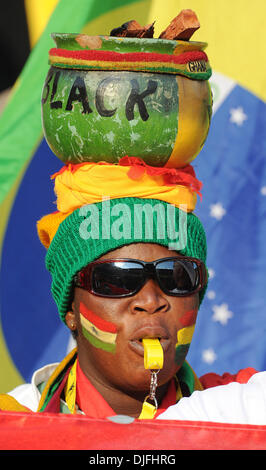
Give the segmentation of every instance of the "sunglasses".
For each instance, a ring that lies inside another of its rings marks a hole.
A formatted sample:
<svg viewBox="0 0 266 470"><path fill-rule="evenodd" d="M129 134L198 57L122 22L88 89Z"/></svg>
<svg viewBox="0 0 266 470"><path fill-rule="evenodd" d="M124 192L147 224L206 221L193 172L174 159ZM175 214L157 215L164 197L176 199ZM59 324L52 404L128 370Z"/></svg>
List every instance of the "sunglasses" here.
<svg viewBox="0 0 266 470"><path fill-rule="evenodd" d="M102 297L119 298L132 296L138 293L149 278L156 281L161 289L166 295L179 297L192 295L199 291L206 285L207 279L207 272L204 263L197 259L188 257L169 257L150 262L132 259L117 259L99 260L91 263L80 271L74 278L75 286L86 290L91 293Z"/></svg>

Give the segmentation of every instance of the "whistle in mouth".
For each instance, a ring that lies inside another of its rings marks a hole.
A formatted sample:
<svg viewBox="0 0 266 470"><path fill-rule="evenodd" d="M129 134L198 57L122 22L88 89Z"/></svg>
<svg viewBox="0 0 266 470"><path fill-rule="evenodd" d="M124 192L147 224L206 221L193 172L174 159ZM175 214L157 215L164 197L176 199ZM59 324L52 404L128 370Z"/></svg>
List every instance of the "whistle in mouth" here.
<svg viewBox="0 0 266 470"><path fill-rule="evenodd" d="M147 369L162 369L163 367L163 350L159 340L156 338L143 338L142 341L144 349L144 368Z"/></svg>

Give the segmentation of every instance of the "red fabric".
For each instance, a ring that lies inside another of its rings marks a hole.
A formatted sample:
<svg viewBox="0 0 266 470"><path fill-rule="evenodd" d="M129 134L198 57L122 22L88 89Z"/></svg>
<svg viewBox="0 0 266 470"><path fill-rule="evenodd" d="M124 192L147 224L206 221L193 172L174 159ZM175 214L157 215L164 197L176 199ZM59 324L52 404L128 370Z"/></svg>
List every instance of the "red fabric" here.
<svg viewBox="0 0 266 470"><path fill-rule="evenodd" d="M58 48L53 48L48 52L52 56L71 58L75 59L104 61L133 62L169 62L177 64L185 64L190 61L201 60L208 61L208 58L205 52L201 51L190 51L177 55L145 52L127 53L123 53L111 51L93 50L77 50L77 51Z"/></svg>
<svg viewBox="0 0 266 470"><path fill-rule="evenodd" d="M92 419L79 415L70 415L42 413L0 412L0 450L7 450L133 450L207 450L215 449L224 450L266 450L266 426L252 425L224 424L218 423L191 421L141 420L136 420L129 424L120 424L114 423L109 420ZM178 463L178 456L175 461Z"/></svg>
<svg viewBox="0 0 266 470"><path fill-rule="evenodd" d="M76 380L77 378L76 387L76 402L81 410L90 418L105 418L116 415L114 411L87 378L83 372L79 364L79 362L77 359Z"/></svg>
<svg viewBox="0 0 266 470"><path fill-rule="evenodd" d="M243 383L247 383L251 376L258 372L258 371L253 368L249 367L241 370L235 374L225 373L223 375L219 375L215 373L208 373L200 377L200 381L204 389L205 389L221 385L225 385L234 382Z"/></svg>
<svg viewBox="0 0 266 470"><path fill-rule="evenodd" d="M119 165L131 167L128 173L128 176L133 179L137 179L141 177L145 171L148 175L155 176L163 176L164 180L164 184L169 186L178 184L191 187L190 188L201 196L200 191L202 187L202 183L196 178L195 172L193 168L190 164L182 168L177 168L156 167L148 165L141 159L137 157L131 157L125 156L119 159Z"/></svg>

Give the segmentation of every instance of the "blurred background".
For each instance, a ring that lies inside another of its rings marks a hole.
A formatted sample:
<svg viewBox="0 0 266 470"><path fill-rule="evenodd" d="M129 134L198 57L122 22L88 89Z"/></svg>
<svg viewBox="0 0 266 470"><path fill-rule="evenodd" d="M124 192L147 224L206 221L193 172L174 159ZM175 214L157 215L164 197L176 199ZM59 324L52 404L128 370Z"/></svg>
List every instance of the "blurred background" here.
<svg viewBox="0 0 266 470"><path fill-rule="evenodd" d="M187 359L199 377L208 371L236 373L239 369L250 366L263 371L266 367L266 146L265 111L266 83L265 56L265 23L266 5L264 0L223 0L163 0L75 0L10 0L1 6L0 29L0 41L2 62L0 80L0 360L0 394L25 381L29 381L34 370L50 362L61 360L73 345L67 329L59 320L55 304L50 293L50 276L44 266L45 250L37 238L36 223L42 216L55 210L55 197L50 176L63 166L51 151L43 138L41 122L41 92L48 69L48 51L53 45L50 33L55 32L84 32L90 35L107 34L114 28L133 18L143 25L156 21L154 37L158 36L182 9L189 8L196 12L202 26L193 36L193 40L208 42L207 52L213 71L211 85L214 99L213 116L210 132L204 148L193 164L198 178L203 182L202 201L198 201L196 212L205 226L208 244L209 288L199 312L196 331Z"/></svg>

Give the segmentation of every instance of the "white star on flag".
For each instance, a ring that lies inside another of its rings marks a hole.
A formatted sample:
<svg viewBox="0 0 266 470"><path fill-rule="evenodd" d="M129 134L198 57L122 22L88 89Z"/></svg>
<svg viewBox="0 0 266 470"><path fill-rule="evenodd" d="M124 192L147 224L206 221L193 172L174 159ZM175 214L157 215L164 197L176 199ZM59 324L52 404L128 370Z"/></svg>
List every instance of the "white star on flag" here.
<svg viewBox="0 0 266 470"><path fill-rule="evenodd" d="M261 187L261 191L260 191L263 196L266 196L266 186L262 186L264 187Z"/></svg>
<svg viewBox="0 0 266 470"><path fill-rule="evenodd" d="M230 122L231 122L238 125L238 126L242 126L243 123L246 119L247 121L247 116L244 112L243 108L241 107L237 107L239 108L232 108L230 111Z"/></svg>
<svg viewBox="0 0 266 470"><path fill-rule="evenodd" d="M225 303L224 303L220 305L214 305L212 308L212 309L214 313L211 320L219 322L223 325L226 325L229 319L233 317L233 313L229 310L228 309L228 305Z"/></svg>
<svg viewBox="0 0 266 470"><path fill-rule="evenodd" d="M236 86L236 82L229 78L217 72L213 71L212 75L209 81L209 82L211 86L213 97L213 106L212 110L214 115L217 110L222 106L227 97L232 91Z"/></svg>
<svg viewBox="0 0 266 470"><path fill-rule="evenodd" d="M213 300L216 296L216 295L215 291L211 290L207 292L207 298L211 300Z"/></svg>
<svg viewBox="0 0 266 470"><path fill-rule="evenodd" d="M209 279L213 279L215 276L215 272L213 268L208 268Z"/></svg>
<svg viewBox="0 0 266 470"><path fill-rule="evenodd" d="M210 205L210 216L216 218L217 220L221 220L226 213L226 211L222 205L222 204L218 202L218 203Z"/></svg>
<svg viewBox="0 0 266 470"><path fill-rule="evenodd" d="M212 364L217 358L217 356L215 352L212 348L208 348L208 349L203 350L202 355L202 359L205 363Z"/></svg>

